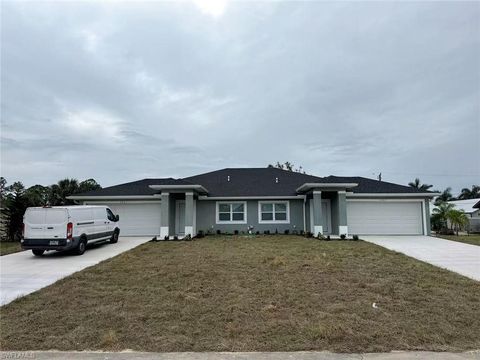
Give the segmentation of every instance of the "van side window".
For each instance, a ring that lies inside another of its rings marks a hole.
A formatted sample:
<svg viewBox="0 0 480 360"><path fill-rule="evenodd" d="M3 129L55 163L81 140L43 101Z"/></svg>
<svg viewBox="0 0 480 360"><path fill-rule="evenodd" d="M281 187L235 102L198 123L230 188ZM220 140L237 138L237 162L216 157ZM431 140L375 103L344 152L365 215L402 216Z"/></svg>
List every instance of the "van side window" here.
<svg viewBox="0 0 480 360"><path fill-rule="evenodd" d="M115 221L115 216L111 210L107 208L106 210L107 212L107 216L108 220L113 221Z"/></svg>

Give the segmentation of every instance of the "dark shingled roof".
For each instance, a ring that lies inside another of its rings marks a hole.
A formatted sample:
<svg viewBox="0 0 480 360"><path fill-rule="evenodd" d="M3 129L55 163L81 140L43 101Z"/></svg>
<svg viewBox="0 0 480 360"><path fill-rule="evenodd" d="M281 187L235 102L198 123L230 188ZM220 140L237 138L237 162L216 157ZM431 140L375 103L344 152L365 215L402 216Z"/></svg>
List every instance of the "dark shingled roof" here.
<svg viewBox="0 0 480 360"><path fill-rule="evenodd" d="M478 201L474 206L473 204L473 208L479 208L480 210L480 201Z"/></svg>
<svg viewBox="0 0 480 360"><path fill-rule="evenodd" d="M152 195L160 191L149 188L149 185L187 185L198 184L206 188L209 196L290 196L297 195L296 189L306 183L359 183L351 190L355 193L426 193L411 187L360 177L344 177L330 176L322 178L315 176L273 168L227 168L210 172L181 179L166 178L160 179L145 179L128 183L122 184L80 194L74 194L78 196L117 196L140 195Z"/></svg>
<svg viewBox="0 0 480 360"><path fill-rule="evenodd" d="M160 178L158 179L152 178L150 179L145 179L122 184L77 194L74 194L74 196L121 196L144 195L151 195L161 192L158 190L150 189L149 185L193 185L181 179L165 178Z"/></svg>
<svg viewBox="0 0 480 360"><path fill-rule="evenodd" d="M318 177L274 168L228 168L211 172L186 178L184 180L202 185L208 190L208 196L292 196L297 195L296 190L298 187L307 182L321 182L322 178ZM230 176L230 181L226 181L228 176ZM278 177L278 183L275 182Z"/></svg>

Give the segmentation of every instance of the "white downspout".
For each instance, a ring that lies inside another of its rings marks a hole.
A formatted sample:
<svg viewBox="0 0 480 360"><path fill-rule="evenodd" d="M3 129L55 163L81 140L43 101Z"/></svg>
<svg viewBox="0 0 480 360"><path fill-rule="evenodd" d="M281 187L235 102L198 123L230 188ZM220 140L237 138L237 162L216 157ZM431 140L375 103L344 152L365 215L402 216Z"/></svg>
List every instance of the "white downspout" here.
<svg viewBox="0 0 480 360"><path fill-rule="evenodd" d="M306 230L306 200L307 200L305 195L304 199L303 208L303 229L304 233L308 232Z"/></svg>

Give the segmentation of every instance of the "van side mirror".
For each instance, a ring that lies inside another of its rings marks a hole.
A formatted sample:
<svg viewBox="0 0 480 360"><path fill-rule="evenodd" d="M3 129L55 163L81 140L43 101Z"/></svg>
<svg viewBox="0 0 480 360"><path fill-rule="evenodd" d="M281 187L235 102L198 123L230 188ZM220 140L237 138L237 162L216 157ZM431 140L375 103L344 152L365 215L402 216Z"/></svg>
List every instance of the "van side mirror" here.
<svg viewBox="0 0 480 360"><path fill-rule="evenodd" d="M115 215L115 222L118 222L119 220L119 215Z"/></svg>

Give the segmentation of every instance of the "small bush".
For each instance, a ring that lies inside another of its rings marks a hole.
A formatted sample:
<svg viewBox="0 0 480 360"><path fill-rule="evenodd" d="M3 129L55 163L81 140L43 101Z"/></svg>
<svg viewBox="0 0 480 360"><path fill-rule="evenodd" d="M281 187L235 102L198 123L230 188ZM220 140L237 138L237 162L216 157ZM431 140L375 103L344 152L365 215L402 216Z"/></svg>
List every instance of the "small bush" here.
<svg viewBox="0 0 480 360"><path fill-rule="evenodd" d="M330 241L331 239L330 235L327 235L326 240L326 241Z"/></svg>
<svg viewBox="0 0 480 360"><path fill-rule="evenodd" d="M188 234L182 239L186 241L191 241L192 239L191 235L189 234Z"/></svg>
<svg viewBox="0 0 480 360"><path fill-rule="evenodd" d="M313 237L313 233L309 231L307 232L306 233L306 237L308 238L312 238Z"/></svg>
<svg viewBox="0 0 480 360"><path fill-rule="evenodd" d="M169 236L167 234L164 238L164 240L169 240Z"/></svg>
<svg viewBox="0 0 480 360"><path fill-rule="evenodd" d="M305 234L304 230L301 230L300 233L301 236L304 236Z"/></svg>
<svg viewBox="0 0 480 360"><path fill-rule="evenodd" d="M357 235L353 235L353 239L354 241L358 241L359 240L359 236Z"/></svg>
<svg viewBox="0 0 480 360"><path fill-rule="evenodd" d="M341 234L340 237L343 241L344 240L346 239L346 235L345 234Z"/></svg>
<svg viewBox="0 0 480 360"><path fill-rule="evenodd" d="M255 234L257 235L260 235L260 232L258 231L257 230Z"/></svg>
<svg viewBox="0 0 480 360"><path fill-rule="evenodd" d="M239 231L238 230L234 230L234 235L238 235L239 233Z"/></svg>
<svg viewBox="0 0 480 360"><path fill-rule="evenodd" d="M219 235L221 235L221 230L217 229L219 230L216 230L216 234Z"/></svg>
<svg viewBox="0 0 480 360"><path fill-rule="evenodd" d="M178 240L178 236L176 235L175 234L173 240Z"/></svg>
<svg viewBox="0 0 480 360"><path fill-rule="evenodd" d="M325 236L323 234L319 233L317 235L317 239L322 240L326 239L325 238Z"/></svg>
<svg viewBox="0 0 480 360"><path fill-rule="evenodd" d="M197 236L197 238L203 238L205 235L203 230L199 230Z"/></svg>
<svg viewBox="0 0 480 360"><path fill-rule="evenodd" d="M289 235L289 229L286 229L284 232L285 235Z"/></svg>

